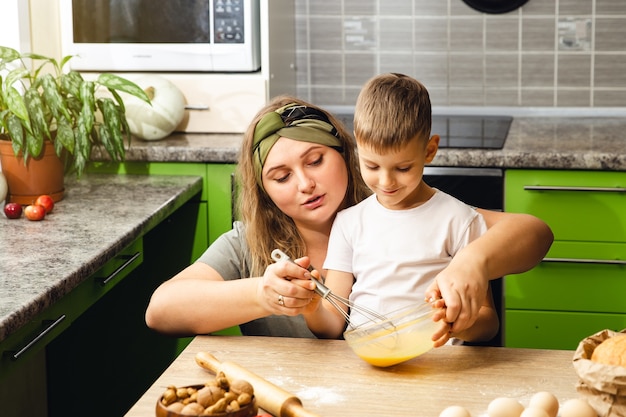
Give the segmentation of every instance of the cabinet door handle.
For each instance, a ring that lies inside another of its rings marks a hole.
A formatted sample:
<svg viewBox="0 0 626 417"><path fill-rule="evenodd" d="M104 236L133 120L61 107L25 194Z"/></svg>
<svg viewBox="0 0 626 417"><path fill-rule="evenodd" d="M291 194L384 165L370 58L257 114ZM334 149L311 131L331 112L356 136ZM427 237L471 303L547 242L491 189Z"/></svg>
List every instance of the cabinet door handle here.
<svg viewBox="0 0 626 417"><path fill-rule="evenodd" d="M140 256L141 252L137 252L132 255L124 255L119 257L122 259L126 259L126 261L119 267L108 276L104 278L95 278L100 280L101 285L104 286L108 284L112 280L127 267L135 260Z"/></svg>
<svg viewBox="0 0 626 417"><path fill-rule="evenodd" d="M615 192L622 193L626 192L626 188L620 187L580 187L558 186L524 186L523 189L533 191L575 191L598 192Z"/></svg>
<svg viewBox="0 0 626 417"><path fill-rule="evenodd" d="M19 350L15 352L11 352L11 360L15 361L17 360L45 336L49 333L65 319L67 315L62 315L55 320L51 321L47 320L42 323L48 323L45 329L42 331L34 338Z"/></svg>
<svg viewBox="0 0 626 417"><path fill-rule="evenodd" d="M608 259L604 260L600 259L588 259L566 258L544 258L541 262L562 263L570 263L593 264L618 265L626 265L626 260L614 260Z"/></svg>
<svg viewBox="0 0 626 417"><path fill-rule="evenodd" d="M235 220L236 220L237 212L236 204L237 186L236 177L234 173L231 173L230 177L230 181L231 201L230 200L231 208L231 221L230 225L232 226Z"/></svg>

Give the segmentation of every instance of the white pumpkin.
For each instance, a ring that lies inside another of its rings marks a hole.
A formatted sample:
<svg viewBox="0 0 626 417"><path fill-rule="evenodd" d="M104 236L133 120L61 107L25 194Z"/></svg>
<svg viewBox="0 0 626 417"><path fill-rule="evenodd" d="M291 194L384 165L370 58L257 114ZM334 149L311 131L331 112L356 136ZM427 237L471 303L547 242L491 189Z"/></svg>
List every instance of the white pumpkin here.
<svg viewBox="0 0 626 417"><path fill-rule="evenodd" d="M185 104L184 95L178 87L166 78L158 75L146 75L133 81L145 91L151 100L151 105L133 96L124 96L124 102L126 110L126 117L132 134L144 140L160 140L171 134L184 118Z"/></svg>
<svg viewBox="0 0 626 417"><path fill-rule="evenodd" d="M0 202L4 201L7 195L8 190L8 186L5 178L1 171L0 172Z"/></svg>

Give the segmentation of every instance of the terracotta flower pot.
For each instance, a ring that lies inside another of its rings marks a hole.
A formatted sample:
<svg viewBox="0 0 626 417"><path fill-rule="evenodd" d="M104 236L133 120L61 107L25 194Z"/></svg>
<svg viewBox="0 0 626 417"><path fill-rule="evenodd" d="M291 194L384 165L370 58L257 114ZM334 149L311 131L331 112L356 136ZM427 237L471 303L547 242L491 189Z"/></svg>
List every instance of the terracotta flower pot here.
<svg viewBox="0 0 626 417"><path fill-rule="evenodd" d="M37 197L43 194L50 195L55 202L59 201L63 198L64 190L64 166L60 158L56 155L53 144L49 140L45 142L43 150L40 156L36 158L29 158L25 165L21 155L16 157L13 151L11 142L6 140L0 140L0 169L5 177L8 185L8 194L5 202L14 202L25 205L32 204Z"/></svg>

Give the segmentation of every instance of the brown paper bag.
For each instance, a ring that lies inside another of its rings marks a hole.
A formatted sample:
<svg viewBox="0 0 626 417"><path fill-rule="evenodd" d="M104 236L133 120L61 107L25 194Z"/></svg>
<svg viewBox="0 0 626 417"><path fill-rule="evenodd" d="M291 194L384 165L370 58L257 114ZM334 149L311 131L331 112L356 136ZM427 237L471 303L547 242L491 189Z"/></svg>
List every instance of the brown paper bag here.
<svg viewBox="0 0 626 417"><path fill-rule="evenodd" d="M622 417L626 416L626 367L599 364L590 360L593 350L604 340L620 333L626 333L626 329L619 332L606 329L584 339L580 342L573 358L573 365L579 377L579 381L576 387L577 391L581 394L596 411L600 417Z"/></svg>

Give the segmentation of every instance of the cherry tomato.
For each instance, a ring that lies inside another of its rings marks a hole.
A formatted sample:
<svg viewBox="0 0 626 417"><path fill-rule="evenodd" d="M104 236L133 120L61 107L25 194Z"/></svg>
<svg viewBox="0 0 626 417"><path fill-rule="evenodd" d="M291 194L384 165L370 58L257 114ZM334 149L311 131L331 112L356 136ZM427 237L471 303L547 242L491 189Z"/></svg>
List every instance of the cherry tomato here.
<svg viewBox="0 0 626 417"><path fill-rule="evenodd" d="M16 219L21 217L22 213L22 207L20 204L11 202L12 203L7 203L4 208L4 212L7 218L12 219Z"/></svg>
<svg viewBox="0 0 626 417"><path fill-rule="evenodd" d="M27 219L33 221L38 221L43 220L46 214L45 208L40 205L35 204L27 206L24 210L24 213Z"/></svg>
<svg viewBox="0 0 626 417"><path fill-rule="evenodd" d="M46 214L50 213L54 207L54 202L52 198L48 195L40 195L36 200L34 204L43 206L46 212Z"/></svg>

